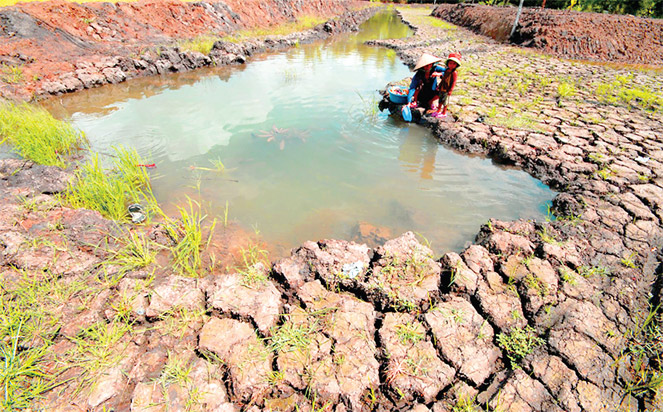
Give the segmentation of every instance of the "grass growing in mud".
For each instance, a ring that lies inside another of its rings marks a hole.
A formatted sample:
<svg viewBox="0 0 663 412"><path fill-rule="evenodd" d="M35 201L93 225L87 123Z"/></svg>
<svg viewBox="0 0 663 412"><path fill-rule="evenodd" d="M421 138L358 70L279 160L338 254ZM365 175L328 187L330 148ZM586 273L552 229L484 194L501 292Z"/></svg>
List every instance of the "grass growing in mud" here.
<svg viewBox="0 0 663 412"><path fill-rule="evenodd" d="M280 24L265 28L259 28L244 30L237 32L232 35L224 37L223 40L233 42L239 42L247 39L267 36L270 35L286 35L307 30L312 28L327 21L327 18L310 15L303 15L298 17L296 21Z"/></svg>
<svg viewBox="0 0 663 412"><path fill-rule="evenodd" d="M12 150L23 157L40 164L57 166L62 168L66 166L65 160L79 148L85 146L86 140L83 134L67 123L53 118L46 110L26 104L0 103L0 143L6 143L12 145Z"/></svg>
<svg viewBox="0 0 663 412"><path fill-rule="evenodd" d="M93 290L83 278L72 279L68 282L61 282L57 276L49 272L36 272L20 271L16 269L15 272L4 272L0 277L0 334L0 399L0 410L15 410L28 408L34 405L34 400L39 398L42 394L56 385L56 370L48 370L46 366L52 357L47 352L59 330L62 306L68 302L91 294Z"/></svg>
<svg viewBox="0 0 663 412"><path fill-rule="evenodd" d="M155 199L152 193L147 172L142 167L138 166L142 161L134 149L116 148L111 169L104 169L98 155L93 153L91 160L78 170L73 181L69 182L67 192L64 197L73 207L89 209L99 211L103 216L115 220L128 220L127 207L130 203L144 202L149 212L153 212L158 210Z"/></svg>
<svg viewBox="0 0 663 412"><path fill-rule="evenodd" d="M205 240L203 233L203 223L207 216L202 214L200 204L188 198L188 209L183 207L177 207L180 213L181 219L177 220L168 219L166 229L169 235L175 242L175 246L171 249L173 265L178 272L183 275L193 277L201 277L205 275L202 273L203 265L201 252L208 247L211 241L211 235L216 225L216 219L214 219L209 229L209 234Z"/></svg>
<svg viewBox="0 0 663 412"><path fill-rule="evenodd" d="M183 51L194 51L199 52L203 54L208 55L211 51L215 42L221 40L221 36L209 35L202 35L191 39L183 40L179 41L177 45Z"/></svg>

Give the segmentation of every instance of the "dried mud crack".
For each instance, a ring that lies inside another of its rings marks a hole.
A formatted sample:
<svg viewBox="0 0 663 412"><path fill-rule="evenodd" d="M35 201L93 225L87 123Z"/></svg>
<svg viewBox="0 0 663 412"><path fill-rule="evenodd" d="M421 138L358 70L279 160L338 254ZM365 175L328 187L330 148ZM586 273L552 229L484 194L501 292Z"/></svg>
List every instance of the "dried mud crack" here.
<svg viewBox="0 0 663 412"><path fill-rule="evenodd" d="M662 75L571 63L510 48L436 21L425 8L402 8L400 14L418 33L408 40L373 42L394 49L409 65L424 51L440 55L459 50L465 58L448 121L427 121L441 143L467 153L477 153L523 169L560 190L553 203L551 222L489 220L463 253L447 253L439 259L410 231L375 248L339 239L305 243L288 257L269 265L259 261L241 268L212 263L211 274L201 279L181 277L169 266L152 262L138 269L124 270L109 262L124 245L127 231L146 232L147 248L160 255L171 241L159 226L134 229L103 218L96 212L65 208L54 197L66 190L69 172L16 159L0 161L0 270L3 304L23 303L27 292L42 309L39 327L24 331L26 348L48 342L46 367L57 385L34 400L33 410L174 410L257 411L331 410L340 411L388 410L449 411L460 405L481 405L485 408L518 411L554 411L653 410L662 406L659 391L633 389L648 383L640 374L644 361L634 351L653 302L660 302L661 220L663 216L663 154L661 105L655 100L619 100L619 90L661 90Z"/></svg>

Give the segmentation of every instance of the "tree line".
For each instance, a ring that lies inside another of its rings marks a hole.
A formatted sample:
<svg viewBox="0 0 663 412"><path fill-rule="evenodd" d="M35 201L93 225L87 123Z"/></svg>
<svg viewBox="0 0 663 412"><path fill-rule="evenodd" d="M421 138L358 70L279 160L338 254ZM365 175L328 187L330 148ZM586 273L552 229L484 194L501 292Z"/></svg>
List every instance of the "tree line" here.
<svg viewBox="0 0 663 412"><path fill-rule="evenodd" d="M620 14L628 14L642 17L663 18L663 0L524 0L524 7L542 7L554 9L570 9L580 11ZM394 2L407 3L472 3L485 4L495 6L518 5L519 0L391 0Z"/></svg>

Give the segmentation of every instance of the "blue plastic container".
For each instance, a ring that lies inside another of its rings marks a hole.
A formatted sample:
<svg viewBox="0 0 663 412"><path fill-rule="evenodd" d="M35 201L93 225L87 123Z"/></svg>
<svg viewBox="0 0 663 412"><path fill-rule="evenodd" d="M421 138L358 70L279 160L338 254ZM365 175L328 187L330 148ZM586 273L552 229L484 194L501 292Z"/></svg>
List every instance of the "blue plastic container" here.
<svg viewBox="0 0 663 412"><path fill-rule="evenodd" d="M406 104L408 98L407 94L409 89L403 86L394 86L389 89L389 94L390 100L392 103L399 104ZM394 93L395 90L399 90L403 91L403 95Z"/></svg>
<svg viewBox="0 0 663 412"><path fill-rule="evenodd" d="M412 120L412 113L410 107L407 105L406 105L402 107L401 112L402 117L405 122L411 122Z"/></svg>

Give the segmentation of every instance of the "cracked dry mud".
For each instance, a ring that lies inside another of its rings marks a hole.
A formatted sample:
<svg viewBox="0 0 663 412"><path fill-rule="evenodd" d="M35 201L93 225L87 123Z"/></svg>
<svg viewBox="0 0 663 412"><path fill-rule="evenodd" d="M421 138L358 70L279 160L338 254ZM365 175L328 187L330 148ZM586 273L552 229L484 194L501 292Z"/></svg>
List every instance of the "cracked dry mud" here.
<svg viewBox="0 0 663 412"><path fill-rule="evenodd" d="M371 410L447 411L470 398L493 409L516 411L632 411L661 408L661 393L635 398L624 389L635 377L631 358L622 356L629 345L628 334L660 299L658 286L663 198L662 113L624 104L600 102L590 85L628 74L605 67L582 65L521 52L458 29L429 26L425 9L401 9L401 14L419 31L408 40L374 42L394 49L410 64L424 51L442 55L454 50L463 53L464 65L451 106L452 119L427 123L442 143L465 152L482 154L522 168L562 191L552 203L557 220L545 222L491 220L479 230L475 243L460 253L447 253L439 259L411 233L406 233L377 248L341 240L307 242L268 268L258 264L250 274L219 268L204 279L181 278L167 268L153 266L125 273L118 282L110 282L102 264L121 244L122 227L93 212L67 209L55 204L52 195L65 189L68 173L18 160L0 160L1 212L0 258L3 293L18 293L23 282L62 282L68 300L44 299L56 325L49 366L61 384L36 403L48 410L109 410L156 411L196 409L220 411ZM498 338L518 330L529 330L542 341L521 359L511 359ZM114 338L103 361L90 368L95 359L79 342L92 331ZM661 74L637 72L627 81L661 90ZM574 80L573 96L556 97L557 84ZM129 308L118 322L120 300ZM516 82L525 79L529 85L520 93ZM529 119L513 126L513 117Z"/></svg>

